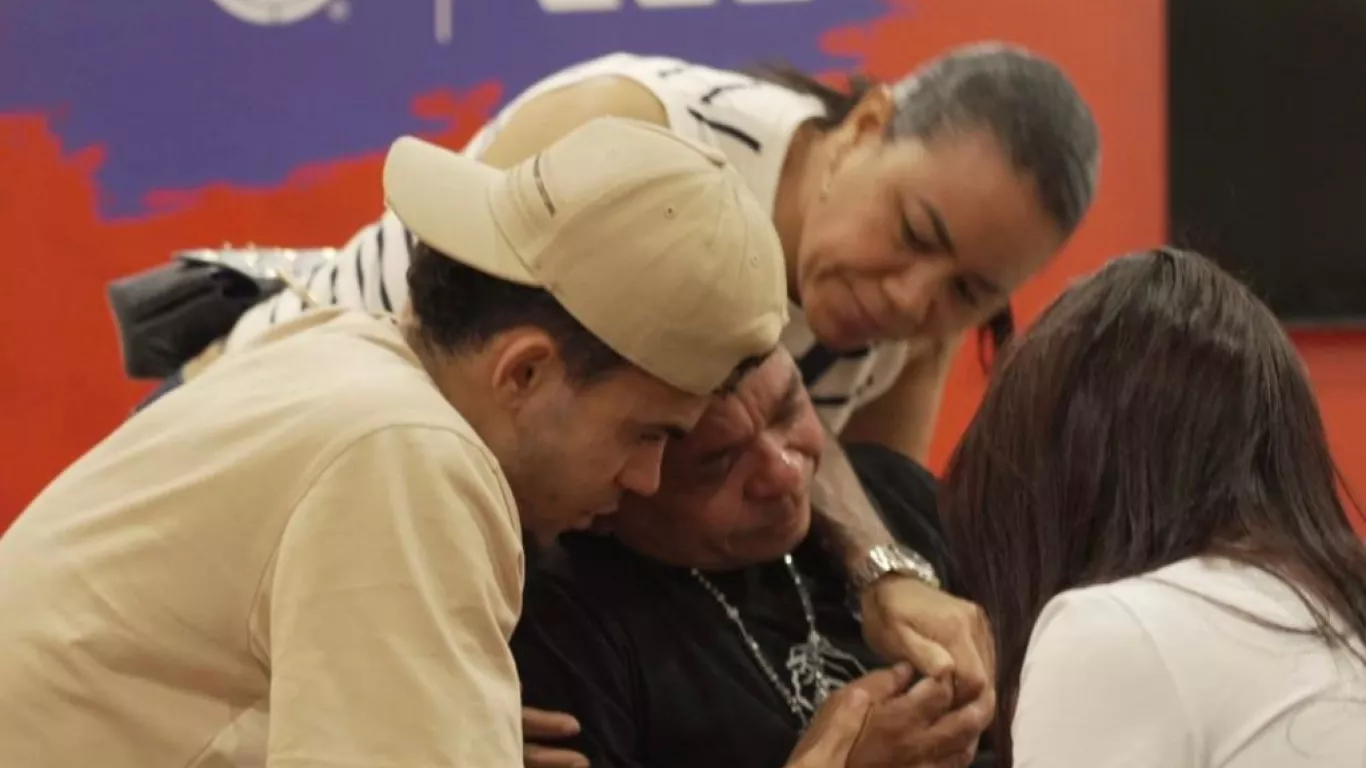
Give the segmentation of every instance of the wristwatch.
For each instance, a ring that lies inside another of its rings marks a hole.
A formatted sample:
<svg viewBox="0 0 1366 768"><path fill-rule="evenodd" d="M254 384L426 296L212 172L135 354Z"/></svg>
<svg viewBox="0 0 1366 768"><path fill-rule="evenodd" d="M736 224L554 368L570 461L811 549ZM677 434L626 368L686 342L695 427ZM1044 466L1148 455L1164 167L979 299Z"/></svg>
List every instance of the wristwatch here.
<svg viewBox="0 0 1366 768"><path fill-rule="evenodd" d="M859 593L884 577L890 575L903 575L917 580L935 589L939 589L941 585L939 578L933 566L924 557L905 547L895 544L876 546L868 551L857 565L852 568L849 575L854 587Z"/></svg>

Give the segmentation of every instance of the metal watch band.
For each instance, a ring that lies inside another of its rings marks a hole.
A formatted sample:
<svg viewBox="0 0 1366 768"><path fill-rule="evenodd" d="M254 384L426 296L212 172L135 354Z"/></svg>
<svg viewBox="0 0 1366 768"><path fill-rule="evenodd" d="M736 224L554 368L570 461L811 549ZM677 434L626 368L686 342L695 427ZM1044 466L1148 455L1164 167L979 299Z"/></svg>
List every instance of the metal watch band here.
<svg viewBox="0 0 1366 768"><path fill-rule="evenodd" d="M923 557L910 549L897 545L881 545L870 549L856 567L851 570L850 578L856 590L862 591L885 576L896 574L913 578L936 589L940 588L940 580L932 565Z"/></svg>

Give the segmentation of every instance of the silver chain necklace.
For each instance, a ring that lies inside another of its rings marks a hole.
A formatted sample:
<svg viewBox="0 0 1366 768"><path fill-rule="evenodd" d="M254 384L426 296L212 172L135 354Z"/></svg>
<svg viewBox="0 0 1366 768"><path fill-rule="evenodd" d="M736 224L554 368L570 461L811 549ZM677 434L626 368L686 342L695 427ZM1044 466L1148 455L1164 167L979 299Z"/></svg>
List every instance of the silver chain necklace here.
<svg viewBox="0 0 1366 768"><path fill-rule="evenodd" d="M791 647L786 664L791 686L784 683L742 620L739 612L716 586L696 569L689 570L695 580L712 595L738 630L744 643L760 669L783 698L789 708L805 728L816 710L828 696L849 680L864 675L867 671L855 657L837 648L818 632L814 612L808 591L789 554L783 558L801 602L807 626L807 637L804 643Z"/></svg>

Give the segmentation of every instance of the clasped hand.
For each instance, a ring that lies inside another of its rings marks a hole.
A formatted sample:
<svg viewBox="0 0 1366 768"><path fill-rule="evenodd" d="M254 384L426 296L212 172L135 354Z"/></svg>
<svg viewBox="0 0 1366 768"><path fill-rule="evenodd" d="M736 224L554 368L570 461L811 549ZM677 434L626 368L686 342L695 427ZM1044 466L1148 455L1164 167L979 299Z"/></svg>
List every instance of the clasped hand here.
<svg viewBox="0 0 1366 768"><path fill-rule="evenodd" d="M907 690L914 672L909 665L900 664L862 676L831 695L821 706L790 757L787 768L965 768L974 758L979 736L991 721L992 712L977 703L955 708L952 684L925 677ZM543 745L577 735L580 726L571 715L523 708L526 768L585 768L590 764L582 754Z"/></svg>
<svg viewBox="0 0 1366 768"><path fill-rule="evenodd" d="M971 705L955 709L951 685L925 677L906 690L913 673L908 665L900 664L890 669L880 670L852 682L826 700L790 758L787 768L964 768L973 761L980 735L990 722L992 713Z"/></svg>

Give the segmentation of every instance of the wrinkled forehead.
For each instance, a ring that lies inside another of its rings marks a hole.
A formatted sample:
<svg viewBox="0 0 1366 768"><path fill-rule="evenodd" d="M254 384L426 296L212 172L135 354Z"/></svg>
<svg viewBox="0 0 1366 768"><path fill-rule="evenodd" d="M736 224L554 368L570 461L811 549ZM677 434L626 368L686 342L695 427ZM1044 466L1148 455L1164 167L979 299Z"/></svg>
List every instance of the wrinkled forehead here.
<svg viewBox="0 0 1366 768"><path fill-rule="evenodd" d="M680 450L710 446L752 438L764 429L783 406L793 387L801 388L800 375L792 356L784 349L778 349L740 381L734 392L714 399L697 424L677 445Z"/></svg>

